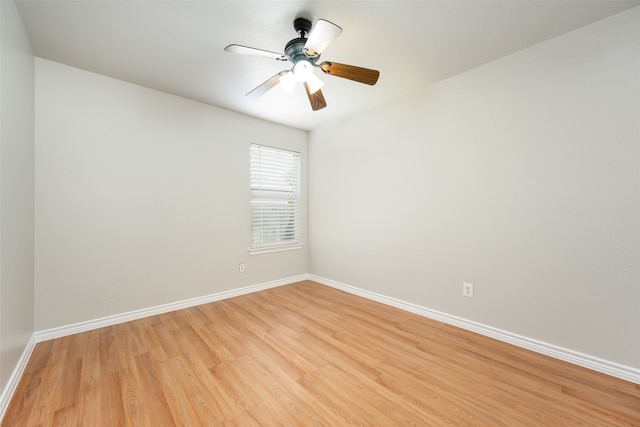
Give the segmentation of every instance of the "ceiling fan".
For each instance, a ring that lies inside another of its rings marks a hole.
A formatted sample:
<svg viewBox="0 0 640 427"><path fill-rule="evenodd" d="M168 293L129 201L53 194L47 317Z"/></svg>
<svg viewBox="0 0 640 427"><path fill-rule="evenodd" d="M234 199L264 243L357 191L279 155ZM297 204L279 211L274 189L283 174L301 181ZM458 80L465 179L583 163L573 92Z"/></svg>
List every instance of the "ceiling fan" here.
<svg viewBox="0 0 640 427"><path fill-rule="evenodd" d="M298 81L302 82L313 110L320 110L327 105L321 90L323 83L314 73L314 69L318 68L325 74L344 78L369 85L373 85L377 82L380 71L328 61L319 62L321 54L338 35L342 32L342 28L324 19L319 19L311 32L312 24L308 19L299 17L294 20L293 25L298 37L291 40L285 45L284 54L235 44L225 47L225 51L233 53L262 56L280 61L292 61L293 67L289 70L284 70L276 74L245 95L251 97L260 97L281 82L285 90L292 91Z"/></svg>

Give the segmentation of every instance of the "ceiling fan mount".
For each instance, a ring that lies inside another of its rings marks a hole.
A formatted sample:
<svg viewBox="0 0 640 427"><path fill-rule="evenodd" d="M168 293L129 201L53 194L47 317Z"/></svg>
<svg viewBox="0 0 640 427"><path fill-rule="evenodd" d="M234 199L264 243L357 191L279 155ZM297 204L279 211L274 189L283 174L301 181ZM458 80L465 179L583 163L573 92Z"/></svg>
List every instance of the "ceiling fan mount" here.
<svg viewBox="0 0 640 427"><path fill-rule="evenodd" d="M292 61L293 67L289 70L284 70L278 73L248 93L247 96L257 97L262 95L281 82L286 90L292 90L297 81L302 82L304 86L313 111L326 107L326 102L320 89L324 84L314 73L314 68L319 68L323 73L352 80L358 82L373 85L377 82L380 73L375 70L327 61L317 64L321 54L338 35L342 32L342 28L328 21L319 18L314 27L309 19L298 17L293 21L293 26L298 36L287 43L284 50L284 54L235 44L226 47L225 51L235 53L268 57L280 61Z"/></svg>
<svg viewBox="0 0 640 427"><path fill-rule="evenodd" d="M302 38L306 38L306 35L311 31L312 25L311 21L307 19L302 17L299 17L295 19L293 23L294 29L298 35Z"/></svg>

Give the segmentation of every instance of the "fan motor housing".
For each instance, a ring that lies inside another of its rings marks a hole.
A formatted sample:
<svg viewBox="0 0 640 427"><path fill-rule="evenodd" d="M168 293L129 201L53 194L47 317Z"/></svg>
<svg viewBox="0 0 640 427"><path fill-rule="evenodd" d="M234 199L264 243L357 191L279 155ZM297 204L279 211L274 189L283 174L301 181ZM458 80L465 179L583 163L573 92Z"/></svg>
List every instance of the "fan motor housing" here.
<svg viewBox="0 0 640 427"><path fill-rule="evenodd" d="M309 61L314 64L316 63L320 56L321 55L312 56L308 56L304 48L307 40L308 39L300 37L292 40L288 42L285 48L285 55L291 59L294 64L299 61L303 59Z"/></svg>
<svg viewBox="0 0 640 427"><path fill-rule="evenodd" d="M290 57L293 62L295 62L295 58L301 55L306 57L304 50L304 46L306 42L307 38L297 38L288 42L285 48L285 54Z"/></svg>

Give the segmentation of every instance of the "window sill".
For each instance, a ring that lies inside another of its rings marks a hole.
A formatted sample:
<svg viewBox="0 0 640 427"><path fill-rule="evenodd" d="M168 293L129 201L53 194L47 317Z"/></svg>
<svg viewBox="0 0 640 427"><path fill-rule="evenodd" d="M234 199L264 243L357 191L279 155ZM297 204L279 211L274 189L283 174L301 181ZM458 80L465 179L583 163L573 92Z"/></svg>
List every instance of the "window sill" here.
<svg viewBox="0 0 640 427"><path fill-rule="evenodd" d="M286 251L295 250L301 249L303 246L303 243L288 245L261 248L257 249L249 249L249 255L255 255L269 253Z"/></svg>

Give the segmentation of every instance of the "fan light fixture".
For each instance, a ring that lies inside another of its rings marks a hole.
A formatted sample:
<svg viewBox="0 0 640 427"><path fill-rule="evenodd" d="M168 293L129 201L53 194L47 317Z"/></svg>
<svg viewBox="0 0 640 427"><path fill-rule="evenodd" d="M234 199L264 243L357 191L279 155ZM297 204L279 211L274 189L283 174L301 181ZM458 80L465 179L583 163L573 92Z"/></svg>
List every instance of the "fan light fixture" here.
<svg viewBox="0 0 640 427"><path fill-rule="evenodd" d="M322 88L324 84L314 73L314 66L308 60L299 60L294 65L293 69L287 72L281 73L278 80L283 84L283 89L288 92L292 92L297 81L308 84L310 94L313 94Z"/></svg>
<svg viewBox="0 0 640 427"><path fill-rule="evenodd" d="M282 86L285 91L290 93L294 91L293 90L298 80L292 71L286 71L281 74L279 78L280 83L282 83Z"/></svg>
<svg viewBox="0 0 640 427"><path fill-rule="evenodd" d="M300 60L293 66L293 73L299 81L303 82L307 82L307 81L313 74L313 67L309 61L305 60Z"/></svg>
<svg viewBox="0 0 640 427"><path fill-rule="evenodd" d="M256 98L264 94L280 83L286 91L292 91L298 81L303 83L312 109L316 111L325 108L327 105L321 90L324 84L314 73L314 68L320 68L324 74L335 76L370 85L376 84L380 73L376 70L328 61L318 62L321 54L324 50L343 30L339 26L323 19L318 20L312 30L312 24L310 20L299 16L293 21L293 26L298 36L287 43L284 50L284 54L235 44L225 47L225 51L239 54L263 56L280 61L289 61L293 63L293 69L279 72L249 92L247 96Z"/></svg>

